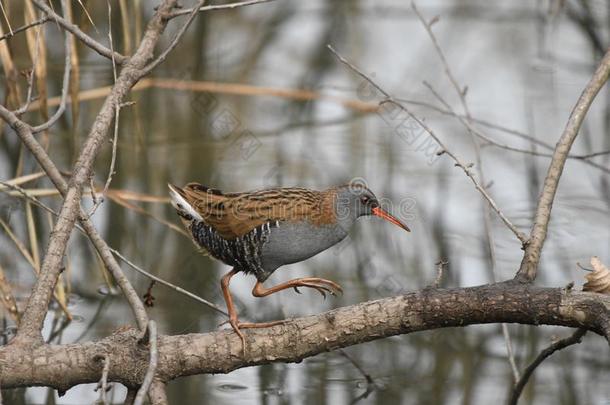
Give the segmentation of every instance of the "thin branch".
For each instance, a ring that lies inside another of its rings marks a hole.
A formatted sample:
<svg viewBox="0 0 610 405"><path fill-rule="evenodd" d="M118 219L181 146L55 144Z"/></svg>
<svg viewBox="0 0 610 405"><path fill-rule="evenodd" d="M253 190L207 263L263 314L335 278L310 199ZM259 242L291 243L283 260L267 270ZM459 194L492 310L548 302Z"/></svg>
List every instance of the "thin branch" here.
<svg viewBox="0 0 610 405"><path fill-rule="evenodd" d="M513 152L549 158L552 158L553 154L546 152L539 152L535 150L528 149L524 149L501 143L488 136L472 125L470 121L474 121L471 116L469 118L456 113L451 107L436 91L432 90L430 84L426 82L423 83L430 88L435 96L443 105L447 109L436 109L453 116L459 120L461 124L465 126L468 130L470 132L486 142L490 145ZM587 160L593 157L609 155L610 151L601 151L588 154L578 155L572 154L568 155L568 159L574 159L579 160L588 165L604 172L610 174L610 168L600 164ZM542 143L546 147L552 148L552 146Z"/></svg>
<svg viewBox="0 0 610 405"><path fill-rule="evenodd" d="M367 382L367 384L371 384L375 385L374 379L361 367L359 363L348 354L345 350L341 349L338 350L338 351L340 355L341 355L347 359L360 373L365 379Z"/></svg>
<svg viewBox="0 0 610 405"><path fill-rule="evenodd" d="M524 149L505 144L495 140L475 127L467 123L465 115L456 113L453 109L444 109L430 103L402 98L394 98L403 103L421 106L436 111L442 114L452 116L458 119L464 125L469 125L469 129L476 135L491 145L496 147L514 152L543 157L551 158L554 154L545 152L539 152L529 149ZM492 123L488 121L472 117L470 118L473 122L482 126L500 131L512 136L518 137L540 146L553 152L554 146L544 142L529 135L516 130ZM589 160L594 157L610 155L610 150L606 150L587 154L569 154L568 158L582 161L583 163L600 170L606 173L610 173L610 169L605 166Z"/></svg>
<svg viewBox="0 0 610 405"><path fill-rule="evenodd" d="M84 184L88 181L93 163L108 133L115 110L129 91L142 76L140 72L152 56L152 52L168 22L161 16L172 10L177 0L165 0L161 5L151 20L136 52L130 59L130 63L125 65L115 85L100 110L74 167L73 173L61 208L59 217L54 227L41 268L41 275L37 280L28 300L15 341L21 344L42 344L41 330L53 288L57 280L68 240L77 218L81 212L80 203ZM0 115L18 132L26 136L31 134L29 127L3 107L0 107ZM105 244L91 223L85 219L82 223L96 246L102 248ZM133 298L133 310L137 313L138 326L145 327L142 323L146 318L145 309L136 294L137 300ZM40 149L40 144L34 139L27 139L26 143L30 149ZM48 172L51 168L48 164L43 168ZM45 152L44 156L39 152L39 157L48 157ZM110 263L111 259L107 256L106 260ZM129 288L127 280L124 287Z"/></svg>
<svg viewBox="0 0 610 405"><path fill-rule="evenodd" d="M114 258L107 245L101 237L84 211L80 208L80 214L79 219L86 233L100 255L104 263L125 295L133 311L139 326L143 329L146 327L148 321L145 308L140 300L138 295L122 272L120 267ZM61 194L65 196L68 189L68 185L57 168L51 160L44 149L37 141L31 132L29 126L21 121L13 114L0 105L0 116L8 122L16 131L24 143L29 149ZM18 190L27 198L33 198L24 190L19 187L6 183L2 183L7 187ZM38 204L53 213L59 217L59 214L35 199Z"/></svg>
<svg viewBox="0 0 610 405"><path fill-rule="evenodd" d="M41 18L35 21L20 27L2 36L0 36L0 41L11 38L12 37L19 33L27 30L31 28L45 23L49 21L50 21L50 19L48 15L46 15Z"/></svg>
<svg viewBox="0 0 610 405"><path fill-rule="evenodd" d="M198 10L197 7L190 9L186 9L175 11L169 14L168 17L169 19L184 15L191 14L195 9L200 12L220 10L233 9L240 7L265 3L270 2L275 0L249 0L247 1L242 1L233 3L217 5L213 5L202 7L200 5Z"/></svg>
<svg viewBox="0 0 610 405"><path fill-rule="evenodd" d="M157 337L157 327L154 320L150 320L148 327L148 342L150 349L149 365L145 376L141 386L138 391L134 401L134 405L143 405L146 396L153 381L155 374L158 362Z"/></svg>
<svg viewBox="0 0 610 405"><path fill-rule="evenodd" d="M538 202L534 220L530 235L530 242L526 247L525 252L519 270L516 275L516 279L527 282L532 281L536 278L541 253L547 234L553 204L561 175L569 152L590 107L597 94L607 81L610 74L610 49L609 49L582 93L572 111L565 128L555 148Z"/></svg>
<svg viewBox="0 0 610 405"><path fill-rule="evenodd" d="M71 42L69 33L65 32L64 46L65 50L64 67L64 73L62 81L62 86L60 102L58 109L48 121L42 124L32 128L32 132L35 134L49 129L63 114L65 112L70 82L70 77L72 64L71 63ZM61 0L62 8L65 14L66 12L66 0ZM24 111L27 111L27 104L29 104L29 97L28 99Z"/></svg>
<svg viewBox="0 0 610 405"><path fill-rule="evenodd" d="M396 106L405 112L436 141L442 149L438 154L447 154L455 161L455 165L462 169L466 175L472 182L476 188L488 202L491 207L505 224L515 235L521 242L525 246L528 242L527 236L518 230L516 226L505 216L496 203L476 178L471 171L472 164L465 164L452 152L445 145L435 133L420 119L416 116L404 105L393 98L375 82L369 77L339 54L330 44L326 46L341 62L369 83L382 94L386 98L379 104L390 103Z"/></svg>
<svg viewBox="0 0 610 405"><path fill-rule="evenodd" d="M488 206L484 206L484 227L490 255L491 267L490 266L491 279L494 283L497 280L496 275L496 261L495 246L493 242L493 236L490 221ZM510 336L507 325L504 322L501 327L507 351L509 365L510 365L515 383L519 380L520 376L515 360ZM448 110L453 111L450 106L430 84L426 82L423 82L433 94ZM461 118L460 121L468 128L471 135L475 134L471 129L470 122ZM481 171L481 182L486 182ZM477 151L477 155L479 155L480 151ZM481 169L481 164L479 164L479 169Z"/></svg>
<svg viewBox="0 0 610 405"><path fill-rule="evenodd" d="M523 390L529 379L537 367L547 358L557 351L575 344L581 343L583 336L587 333L586 329L582 328L577 330L570 336L555 342L540 352L536 358L526 368L518 381L512 391L508 403L510 405L516 405Z"/></svg>
<svg viewBox="0 0 610 405"><path fill-rule="evenodd" d="M450 68L447 60L431 28L431 24L427 22L417 8L415 2L411 2L411 7L419 19L426 30L430 39L434 46L437 54L441 60L445 73L447 77L457 93L467 118L470 118L470 112L465 99L465 89L461 88L453 74Z"/></svg>
<svg viewBox="0 0 610 405"><path fill-rule="evenodd" d="M227 312L215 304L188 291L148 272L135 264L128 259L118 251L112 248L109 249L124 262L132 268L141 274L157 282L186 296L207 306L221 314L228 316Z"/></svg>
<svg viewBox="0 0 610 405"><path fill-rule="evenodd" d="M108 404L107 396L108 386L108 376L110 368L110 360L108 356L103 356L103 367L102 374L100 380L96 389L100 391L99 399L98 402L104 405Z"/></svg>
<svg viewBox="0 0 610 405"><path fill-rule="evenodd" d="M207 306L228 318L228 313L215 304L165 280L156 276L136 265L117 250L106 245L104 249L118 257L129 266L146 277ZM112 265L109 265L105 258L107 256L100 253L105 264L108 268L128 299L132 308L138 306L131 302L134 296L137 300L138 295L122 273L118 274L116 270L120 268L113 259ZM23 197L50 213L57 217L59 215L56 211L33 196L25 189L10 183L0 181L0 185L12 190L19 192ZM89 236L86 229L78 225L75 227L81 232ZM101 239L98 234L96 240ZM98 254L100 250L96 244L96 249L98 249ZM128 284L128 289L125 285L126 281ZM0 191L6 191L1 189Z"/></svg>
<svg viewBox="0 0 610 405"><path fill-rule="evenodd" d="M432 23L427 22L416 6L415 2L411 2L411 7L424 27L435 49L437 54L443 65L447 77L458 96L466 117L466 119L460 119L466 128L474 148L477 168L479 177L482 184L487 184L484 171L480 145L472 126L472 117L466 99L466 87L462 88L453 74L447 59L432 29ZM497 279L496 272L497 261L496 258L496 252L491 221L491 215L489 205L483 204L483 219L487 245L489 253L491 281L495 283ZM512 371L515 383L519 378L519 372L515 360L512 348L512 344L507 324L503 323L501 327L507 351L508 361ZM430 84L423 82L447 109L451 110L450 106L434 89Z"/></svg>
<svg viewBox="0 0 610 405"><path fill-rule="evenodd" d="M203 6L207 0L199 0L198 5L192 9L187 20L175 35L169 46L154 60L145 67L142 70L143 75L147 75L166 59L170 52L175 48L198 13L198 9L196 8Z"/></svg>
<svg viewBox="0 0 610 405"><path fill-rule="evenodd" d="M354 359L343 349L338 349L339 354L346 358L360 373L365 379L367 383L366 390L351 401L349 405L353 405L363 399L365 399L374 391L379 388L378 387L371 375L366 372L358 362Z"/></svg>
<svg viewBox="0 0 610 405"><path fill-rule="evenodd" d="M113 137L111 141L112 147L111 161L106 181L103 188L101 197L97 200L96 196L93 201L93 206L88 214L90 218L104 201L115 171L115 166L118 143L119 122L121 105L118 105L115 111ZM109 1L107 1L108 13L108 36L110 47L113 53L112 59L113 79L116 85L117 73L116 64L114 56L114 51L111 24L112 19L111 16L111 5ZM92 186L92 196L96 195ZM93 175L91 178L91 184L93 181Z"/></svg>
<svg viewBox="0 0 610 405"><path fill-rule="evenodd" d="M42 30L36 30L36 37L34 54L32 60L32 67L28 75L27 80L27 85L26 100L23 106L14 112L18 117L25 113L28 109L32 100L32 95L34 82L34 78L36 69L35 68L38 62L38 59L40 52L41 47L39 42L41 37Z"/></svg>
<svg viewBox="0 0 610 405"><path fill-rule="evenodd" d="M95 40L79 29L77 25L73 24L57 14L54 10L47 5L44 0L32 0L37 8L38 8L44 12L55 22L71 33L87 46L106 58L111 59L113 56L118 64L124 64L128 58L107 48L97 41Z"/></svg>
<svg viewBox="0 0 610 405"><path fill-rule="evenodd" d="M435 288L439 288L440 285L442 281L444 270L449 263L448 261L441 259L436 264L437 268L437 273L434 281L432 285Z"/></svg>

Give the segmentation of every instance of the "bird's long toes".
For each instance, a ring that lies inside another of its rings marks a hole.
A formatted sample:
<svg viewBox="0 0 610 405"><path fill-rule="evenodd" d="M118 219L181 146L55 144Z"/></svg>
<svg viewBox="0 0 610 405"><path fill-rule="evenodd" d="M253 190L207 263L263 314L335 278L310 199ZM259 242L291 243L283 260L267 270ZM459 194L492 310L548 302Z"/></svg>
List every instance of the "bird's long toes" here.
<svg viewBox="0 0 610 405"><path fill-rule="evenodd" d="M240 339L242 344L242 351L244 358L246 355L246 342L245 337L239 328L237 319L231 319L229 322L236 333Z"/></svg>
<svg viewBox="0 0 610 405"><path fill-rule="evenodd" d="M326 299L326 292L333 293L324 287L313 284L310 284L309 287L314 289L320 293L322 295L323 299Z"/></svg>
<svg viewBox="0 0 610 405"><path fill-rule="evenodd" d="M327 293L333 296L338 296L336 295L342 294L342 290L334 288L335 287L324 283L319 283L315 285L314 289L315 287L319 292L324 291L324 293Z"/></svg>
<svg viewBox="0 0 610 405"><path fill-rule="evenodd" d="M321 288L316 288L317 291L322 295L324 300L326 300L326 293L325 289ZM333 293L331 292L330 292L331 294Z"/></svg>
<svg viewBox="0 0 610 405"><path fill-rule="evenodd" d="M325 289L330 293L335 296L343 294L343 290L341 286L337 283L333 281L325 279L320 278L316 278L311 281L315 283L324 286Z"/></svg>
<svg viewBox="0 0 610 405"><path fill-rule="evenodd" d="M326 298L326 294L328 293L334 295L334 292L326 286L313 282L302 282L298 285L301 287L305 287L314 289L320 293L323 297L325 300Z"/></svg>
<svg viewBox="0 0 610 405"><path fill-rule="evenodd" d="M343 290L341 286L340 285L329 280L323 280L326 281L322 283L327 291L334 296L344 295L343 294Z"/></svg>

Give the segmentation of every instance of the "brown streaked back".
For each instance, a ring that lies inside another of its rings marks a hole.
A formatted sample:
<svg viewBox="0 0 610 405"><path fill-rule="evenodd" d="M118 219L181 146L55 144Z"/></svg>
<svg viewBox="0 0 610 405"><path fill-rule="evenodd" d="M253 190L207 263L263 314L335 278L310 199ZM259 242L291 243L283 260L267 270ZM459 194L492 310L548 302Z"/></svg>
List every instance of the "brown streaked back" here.
<svg viewBox="0 0 610 405"><path fill-rule="evenodd" d="M318 191L301 188L274 188L242 193L224 193L218 190L209 188L197 183L189 183L183 189L176 188L183 198L201 215L204 223L212 227L224 238L228 240L242 236L257 227L269 221L288 221L292 222L307 221L315 225L330 224L336 222L334 206L336 195L336 189Z"/></svg>

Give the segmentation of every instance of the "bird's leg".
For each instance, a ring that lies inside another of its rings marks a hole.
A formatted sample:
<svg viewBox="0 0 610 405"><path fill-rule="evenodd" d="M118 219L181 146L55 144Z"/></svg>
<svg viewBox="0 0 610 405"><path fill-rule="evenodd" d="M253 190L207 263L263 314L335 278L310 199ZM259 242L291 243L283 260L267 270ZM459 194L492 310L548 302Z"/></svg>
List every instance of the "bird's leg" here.
<svg viewBox="0 0 610 405"><path fill-rule="evenodd" d="M226 303L229 316L229 322L232 327L242 341L242 346L244 358L246 354L246 345L245 338L239 327L240 326L237 317L237 313L233 301L232 297L229 290L229 284L231 279L238 271L235 267L231 271L224 275L221 279L221 289Z"/></svg>
<svg viewBox="0 0 610 405"><path fill-rule="evenodd" d="M265 288L259 280L252 290L252 294L257 297L264 297L277 292L281 291L285 289L303 287L312 288L321 293L324 298L326 297L326 293L333 295L338 295L343 293L343 290L340 285L332 281L320 278L311 277L309 278L300 278L291 280L269 288Z"/></svg>
<svg viewBox="0 0 610 405"><path fill-rule="evenodd" d="M257 281L252 291L253 296L258 297L264 297L279 291L286 289L301 287L306 287L315 289L325 297L327 293L334 295L342 294L343 291L340 285L332 281L320 278L297 278L278 285L266 289L261 282ZM258 323L237 323L238 327L243 329L248 328L266 328L287 322L284 320L279 320L277 321Z"/></svg>

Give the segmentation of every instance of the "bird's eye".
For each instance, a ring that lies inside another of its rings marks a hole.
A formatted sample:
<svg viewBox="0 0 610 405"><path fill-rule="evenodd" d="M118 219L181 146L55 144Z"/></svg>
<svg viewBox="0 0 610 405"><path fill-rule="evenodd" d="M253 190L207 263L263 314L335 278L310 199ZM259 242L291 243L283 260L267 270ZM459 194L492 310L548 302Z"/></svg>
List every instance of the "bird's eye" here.
<svg viewBox="0 0 610 405"><path fill-rule="evenodd" d="M370 200L368 196L362 196L361 199L361 203L363 204L367 204L369 201Z"/></svg>

